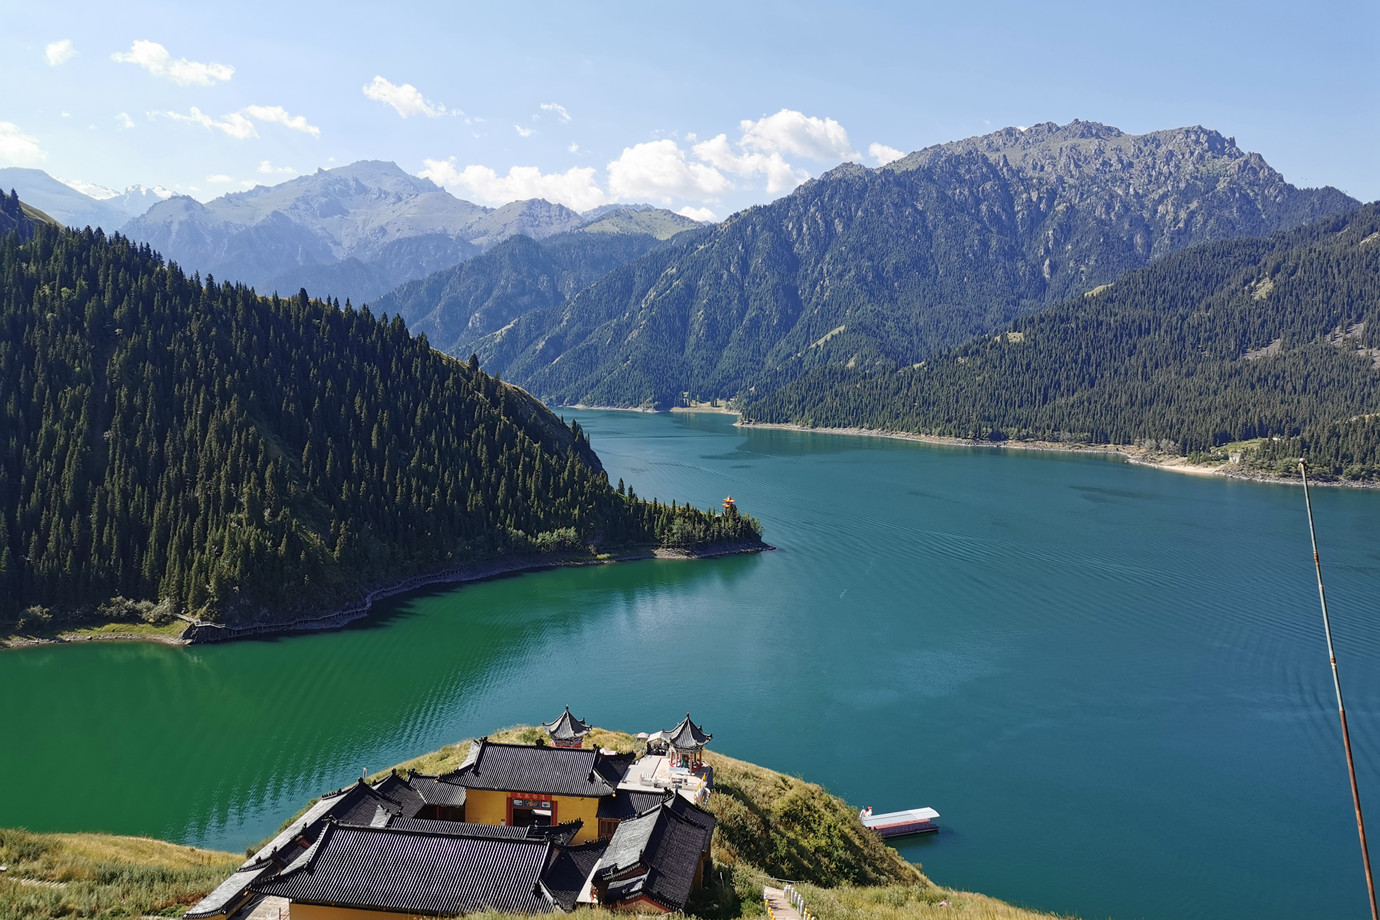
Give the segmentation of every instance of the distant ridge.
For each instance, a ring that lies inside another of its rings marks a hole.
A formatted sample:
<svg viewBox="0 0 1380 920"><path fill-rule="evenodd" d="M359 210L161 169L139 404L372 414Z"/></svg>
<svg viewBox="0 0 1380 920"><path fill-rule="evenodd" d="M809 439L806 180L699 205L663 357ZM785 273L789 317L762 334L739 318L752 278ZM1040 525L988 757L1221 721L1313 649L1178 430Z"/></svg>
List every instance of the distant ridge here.
<svg viewBox="0 0 1380 920"><path fill-rule="evenodd" d="M63 225L79 229L87 227L100 228L110 235L120 229L131 217L124 200L99 200L83 193L37 169L14 167L0 168L0 188L6 191L15 190L22 201L41 210Z"/></svg>
<svg viewBox="0 0 1380 920"><path fill-rule="evenodd" d="M466 359L474 341L533 311L557 307L613 270L665 244L664 234L678 234L703 225L663 210L615 211L606 211L580 228L538 241L523 235L511 236L479 256L416 281L407 282L372 303L377 310L402 316L415 334L425 334L433 347Z"/></svg>
<svg viewBox="0 0 1380 920"><path fill-rule="evenodd" d="M189 271L239 279L261 291L289 294L303 287L357 302L375 299L400 284L451 267L514 235L541 239L591 223L591 219L564 206L539 199L512 202L494 209L459 199L427 179L411 175L389 161L362 161L217 198L203 204L187 197L172 197L122 226L122 233L152 246ZM694 223L666 212L624 218L618 206L602 217L601 230L669 235L678 222Z"/></svg>
<svg viewBox="0 0 1380 920"><path fill-rule="evenodd" d="M489 367L553 403L669 407L682 401L767 393L820 366L892 369L1001 327L1016 317L1115 279L1119 274L1200 241L1267 234L1354 207L1356 202L1335 189L1296 189L1260 157L1209 128L1189 127L1135 136L1106 125L1077 121L1001 131L919 151L881 168L842 165L771 204L748 209L711 228L703 239L658 250L611 272L565 304L536 310L458 349L472 348Z"/></svg>

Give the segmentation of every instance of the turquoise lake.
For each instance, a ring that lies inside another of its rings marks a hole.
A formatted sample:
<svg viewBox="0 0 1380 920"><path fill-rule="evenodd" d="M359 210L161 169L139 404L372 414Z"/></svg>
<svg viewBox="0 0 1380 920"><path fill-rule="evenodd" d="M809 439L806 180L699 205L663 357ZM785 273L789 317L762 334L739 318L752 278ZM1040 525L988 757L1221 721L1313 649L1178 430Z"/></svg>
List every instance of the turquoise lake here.
<svg viewBox="0 0 1380 920"><path fill-rule="evenodd" d="M311 797L411 756L510 724L553 719L565 706L592 723L633 732L671 727L688 711L715 736L710 749L817 781L855 805L882 811L929 805L942 812L941 833L900 846L938 882L1038 908L1094 918L1337 918L1365 916L1367 901L1300 489L1171 474L1102 457L996 451L802 432L734 429L730 416L565 412L581 421L614 482L621 477L641 495L716 507L727 493L763 522L775 552L696 562L651 561L545 572L417 593L391 602L365 624L339 632L188 649L95 642L0 653L0 826L145 834L238 851L262 839ZM1380 823L1380 492L1314 489L1314 510L1363 798Z"/></svg>

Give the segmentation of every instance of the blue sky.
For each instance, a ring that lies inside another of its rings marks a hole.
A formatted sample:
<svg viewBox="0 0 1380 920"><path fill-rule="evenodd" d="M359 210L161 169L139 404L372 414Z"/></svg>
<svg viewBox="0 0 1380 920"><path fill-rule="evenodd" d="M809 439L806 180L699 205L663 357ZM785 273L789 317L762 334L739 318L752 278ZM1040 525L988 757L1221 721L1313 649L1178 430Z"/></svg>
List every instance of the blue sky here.
<svg viewBox="0 0 1380 920"><path fill-rule="evenodd" d="M385 159L439 182L460 197L490 205L542 196L583 210L610 201L648 201L705 218L773 199L846 159L873 165L897 154L1011 125L1093 119L1136 133L1199 123L1234 137L1300 186L1333 185L1367 202L1380 197L1380 5L1371 0L1310 3L1138 2L838 3L299 3L41 3L0 0L0 165L34 166L65 180L114 188L159 185L203 199L363 159Z"/></svg>

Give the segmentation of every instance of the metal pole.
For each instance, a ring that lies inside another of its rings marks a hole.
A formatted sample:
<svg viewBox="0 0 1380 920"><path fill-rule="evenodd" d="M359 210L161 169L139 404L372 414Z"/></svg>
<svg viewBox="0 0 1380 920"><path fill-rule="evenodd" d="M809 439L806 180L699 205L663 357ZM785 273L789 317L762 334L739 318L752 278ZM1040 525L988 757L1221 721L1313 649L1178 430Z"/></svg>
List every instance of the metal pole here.
<svg viewBox="0 0 1380 920"><path fill-rule="evenodd" d="M1364 823L1341 688L1326 602L1307 481L1305 460L1300 457L1299 468L1303 484L1308 519L1326 639L1339 712L1342 735L1349 774L1369 898L1372 920L1380 920L1365 831Z"/></svg>

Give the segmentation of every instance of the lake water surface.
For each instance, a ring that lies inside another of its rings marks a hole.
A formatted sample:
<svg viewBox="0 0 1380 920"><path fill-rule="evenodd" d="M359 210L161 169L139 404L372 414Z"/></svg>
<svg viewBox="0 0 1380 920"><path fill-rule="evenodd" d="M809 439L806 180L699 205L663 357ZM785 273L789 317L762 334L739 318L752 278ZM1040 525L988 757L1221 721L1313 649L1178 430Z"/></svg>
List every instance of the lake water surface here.
<svg viewBox="0 0 1380 920"><path fill-rule="evenodd" d="M0 653L0 826L135 833L237 850L259 841L310 797L411 756L513 723L553 719L564 706L593 723L632 732L671 727L688 711L715 736L711 749L820 782L852 803L881 811L928 805L942 812L942 833L900 847L938 882L1049 910L1096 918L1344 918L1366 914L1364 886L1300 490L1161 473L1098 457L1000 452L786 431L734 429L726 416L575 412L609 471L645 496L715 506L727 493L764 522L776 552L692 563L652 561L527 575L399 598L368 624L340 632L188 649L97 643ZM1363 795L1380 823L1380 493L1318 488L1312 496Z"/></svg>

